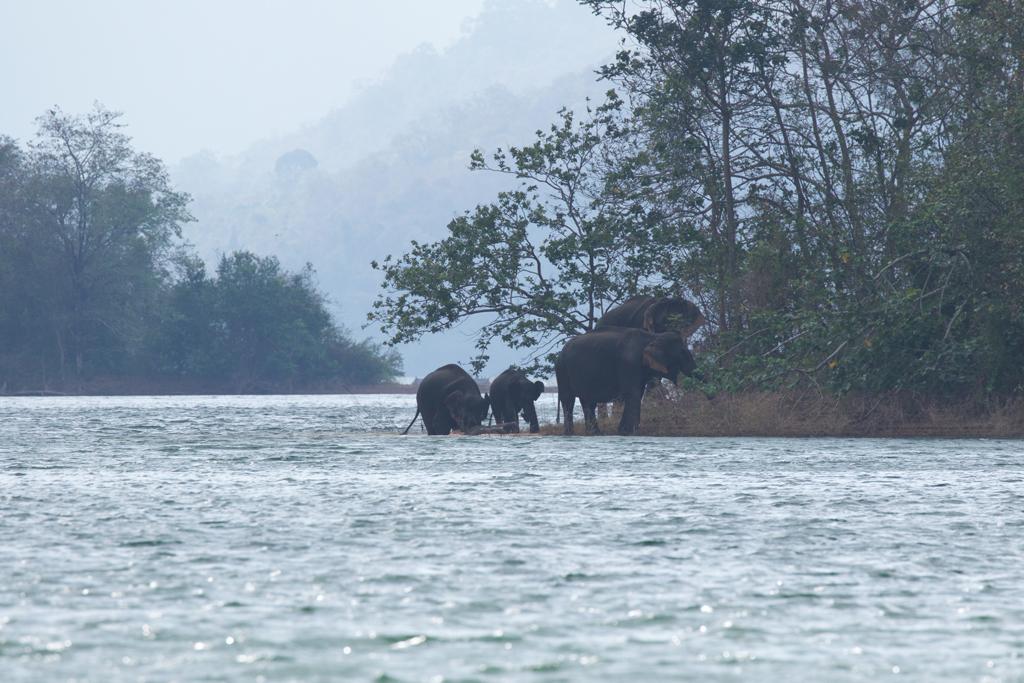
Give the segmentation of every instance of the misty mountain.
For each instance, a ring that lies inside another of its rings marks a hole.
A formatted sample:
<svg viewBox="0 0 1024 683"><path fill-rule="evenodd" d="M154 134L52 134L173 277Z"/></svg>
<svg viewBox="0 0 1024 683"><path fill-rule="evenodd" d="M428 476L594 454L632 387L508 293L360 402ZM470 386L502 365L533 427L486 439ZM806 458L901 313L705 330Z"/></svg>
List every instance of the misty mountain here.
<svg viewBox="0 0 1024 683"><path fill-rule="evenodd" d="M383 79L366 87L344 108L328 113L320 122L277 139L258 142L240 156L222 159L205 152L186 158L172 170L178 187L194 195L192 210L198 221L187 228L186 236L208 262L236 248L277 255L286 267L298 268L308 261L318 270L320 287L328 293L338 319L358 334L375 335L374 330L359 330L378 290L379 278L368 262L403 252L411 239L425 241L440 238L451 217L491 198L508 184L507 177L467 171L471 150L528 143L537 129L549 126L561 106L582 107L588 97L599 98L608 85L595 80L594 69L615 50L615 34L574 2L491 2L458 42L442 52L424 46L399 59ZM473 345L457 330L402 349L407 374L421 376L442 363L469 358ZM497 370L517 357L513 354L493 360L491 370Z"/></svg>
<svg viewBox="0 0 1024 683"><path fill-rule="evenodd" d="M277 139L257 143L235 161L245 171L257 173L271 165L278 156L296 148L314 151L320 164L331 171L347 167L370 154L385 149L390 141L426 115L472 98L496 86L520 96L551 84L561 76L590 68L603 62L615 50L616 35L600 20L572 0L490 0L481 15L464 27L464 36L442 52L426 44L400 57L379 82L365 85L357 97L316 124Z"/></svg>

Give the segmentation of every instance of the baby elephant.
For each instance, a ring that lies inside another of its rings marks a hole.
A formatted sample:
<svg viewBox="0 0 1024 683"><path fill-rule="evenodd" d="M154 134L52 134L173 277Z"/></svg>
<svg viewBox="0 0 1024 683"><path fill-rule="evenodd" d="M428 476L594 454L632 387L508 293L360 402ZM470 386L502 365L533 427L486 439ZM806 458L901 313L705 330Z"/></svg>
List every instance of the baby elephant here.
<svg viewBox="0 0 1024 683"><path fill-rule="evenodd" d="M423 422L429 435L449 435L454 428L470 435L480 432L482 422L487 418L489 407L489 399L487 395L481 396L477 382L462 368L454 364L448 364L430 373L420 383L416 393L417 411L412 421L402 434L407 433L418 417L422 414Z"/></svg>
<svg viewBox="0 0 1024 683"><path fill-rule="evenodd" d="M492 381L490 389L490 398L494 417L497 425L507 432L519 433L519 413L529 422L531 434L539 432L538 420L534 403L544 391L544 384L539 381L531 382L521 370L511 367Z"/></svg>

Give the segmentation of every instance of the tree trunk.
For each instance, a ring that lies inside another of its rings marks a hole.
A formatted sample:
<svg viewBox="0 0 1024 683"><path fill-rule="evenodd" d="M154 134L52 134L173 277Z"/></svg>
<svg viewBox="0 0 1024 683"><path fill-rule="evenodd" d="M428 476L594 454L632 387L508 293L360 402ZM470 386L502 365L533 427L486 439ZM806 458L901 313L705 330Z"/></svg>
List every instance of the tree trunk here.
<svg viewBox="0 0 1024 683"><path fill-rule="evenodd" d="M722 180L723 180L725 220L724 243L724 279L722 292L723 304L720 325L721 329L729 329L734 325L735 312L734 308L735 304L734 288L737 274L737 235L738 231L733 182L731 150L732 116L723 72L720 82Z"/></svg>

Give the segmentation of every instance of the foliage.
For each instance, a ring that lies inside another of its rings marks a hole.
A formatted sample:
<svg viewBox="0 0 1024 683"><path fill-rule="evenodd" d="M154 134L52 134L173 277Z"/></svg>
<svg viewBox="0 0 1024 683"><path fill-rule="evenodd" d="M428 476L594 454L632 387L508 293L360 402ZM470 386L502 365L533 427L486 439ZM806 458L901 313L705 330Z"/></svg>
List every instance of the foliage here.
<svg viewBox="0 0 1024 683"><path fill-rule="evenodd" d="M376 382L397 374L401 360L367 342L355 343L334 324L308 268L298 275L284 272L276 260L239 252L221 261L216 280L207 279L203 265L180 243L181 224L189 220L188 195L173 190L161 161L133 149L117 113L98 106L82 118L53 109L39 119L39 135L24 148L0 136L0 387L78 384L90 377L165 373L184 377L223 378L237 388L266 382L289 383L335 378L361 382Z"/></svg>
<svg viewBox="0 0 1024 683"><path fill-rule="evenodd" d="M587 148L561 143L554 130L503 169L524 179L523 189L450 224L450 238L384 263L385 289L375 314L396 341L451 327L474 315L494 315L478 332L482 348L495 336L512 345L547 349L569 334L588 329L591 297L605 306L630 291L670 290L699 299L710 321L701 341L701 361L715 389L778 388L805 384L838 392L913 389L935 393L1016 392L1024 388L1021 298L1024 228L1021 200L1023 18L1019 4L1004 0L976 3L935 0L836 2L806 0L580 0L626 36L622 52L602 72L627 94L631 108L617 107L614 130L599 130ZM552 170L587 168L586 218L595 238L537 250L537 269L554 267L557 277L528 279L533 235L557 233L573 192L558 192L546 204L535 197ZM592 263L595 269L562 265Z"/></svg>
<svg viewBox="0 0 1024 683"><path fill-rule="evenodd" d="M207 275L204 264L194 257L182 260L180 277L169 293L168 315L149 344L161 374L229 379L234 387L257 388L267 385L305 385L326 378L339 378L347 382L368 384L390 379L401 371L400 359L392 352L384 352L368 341L355 343L334 324L315 285L311 265L299 273L286 273L274 257L261 258L248 252L236 252L221 259L214 279Z"/></svg>
<svg viewBox="0 0 1024 683"><path fill-rule="evenodd" d="M471 169L491 171L516 178L518 189L500 192L496 200L450 221L446 238L434 244L413 243L412 252L399 258L388 257L373 266L383 272L385 291L375 303L370 318L380 323L394 344L413 341L425 333L445 330L467 319L479 317L477 370L486 363L488 346L497 339L512 348L535 348L535 363L551 365L552 354L566 338L590 330L606 309L636 292L638 288L659 282L657 249L663 249L667 236L654 234L661 226L651 221L641 205L615 189L616 176L611 172L630 134L621 117L622 103L612 92L604 104L588 111L582 121L571 111L562 109L558 123L539 133L533 145L497 150L489 162L479 150L472 155Z"/></svg>
<svg viewBox="0 0 1024 683"><path fill-rule="evenodd" d="M87 366L118 368L125 349L137 342L166 273L161 266L183 222L189 220L186 195L172 191L162 164L152 156L134 152L119 120L120 115L98 106L83 118L52 109L39 119L39 133L26 151L14 149L6 157L7 180L2 201L9 213L0 228L4 234L3 268L13 288L5 290L4 337L36 356L43 374L82 376ZM49 355L36 354L43 348L51 350Z"/></svg>
<svg viewBox="0 0 1024 683"><path fill-rule="evenodd" d="M586 1L636 40L638 50L624 52L604 72L637 93L637 115L652 142L651 175L665 175L677 148L697 148L700 161L691 173L707 190L691 219L701 239L680 256L675 269L690 280L713 285L704 300L717 320L706 345L718 367L718 381L735 388L812 382L840 391L912 388L940 392L1019 390L1024 374L1009 367L1017 356L1020 320L1011 264L1020 262L1020 227L1012 193L1000 190L1016 180L1020 149L1010 93L1020 93L1020 51L1004 47L1020 43L1020 13L1011 2L973 6L930 0L902 3L820 3L807 0L652 2L630 15L617 2ZM728 210L730 191L736 206L736 255L731 250ZM995 189L986 204L974 198L986 187Z"/></svg>

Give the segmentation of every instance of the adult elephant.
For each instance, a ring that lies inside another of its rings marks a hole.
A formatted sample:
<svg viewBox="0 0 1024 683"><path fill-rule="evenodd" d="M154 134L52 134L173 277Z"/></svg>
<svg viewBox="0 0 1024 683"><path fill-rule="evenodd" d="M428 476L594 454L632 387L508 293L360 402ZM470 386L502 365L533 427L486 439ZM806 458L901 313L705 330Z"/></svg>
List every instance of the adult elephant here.
<svg viewBox="0 0 1024 683"><path fill-rule="evenodd" d="M519 433L519 413L528 421L531 433L539 433L539 425L535 406L535 402L545 390L544 384L539 381L530 381L523 371L510 367L493 380L490 387L490 399L494 418L499 427L508 432Z"/></svg>
<svg viewBox="0 0 1024 683"><path fill-rule="evenodd" d="M429 435L449 435L454 428L468 434L480 431L481 424L487 417L490 403L488 395L481 396L477 382L464 370L456 364L447 364L428 374L420 383L416 393L417 411L412 421L402 434L407 433L418 417L422 415L423 422Z"/></svg>
<svg viewBox="0 0 1024 683"><path fill-rule="evenodd" d="M676 332L653 333L634 328L606 327L570 339L559 354L555 364L559 402L564 412L564 434L573 434L573 409L576 397L580 399L587 432L599 433L595 411L597 404L624 398L625 405L618 429L619 434L633 434L640 423L641 401L646 384L655 378L666 378L676 384L679 373L693 375L696 364L683 338Z"/></svg>
<svg viewBox="0 0 1024 683"><path fill-rule="evenodd" d="M643 329L649 332L658 333L675 331L686 340L704 323L705 317L696 305L685 299L673 297L658 297L638 295L628 299L620 305L611 309L596 322L597 329L608 327L623 327Z"/></svg>

